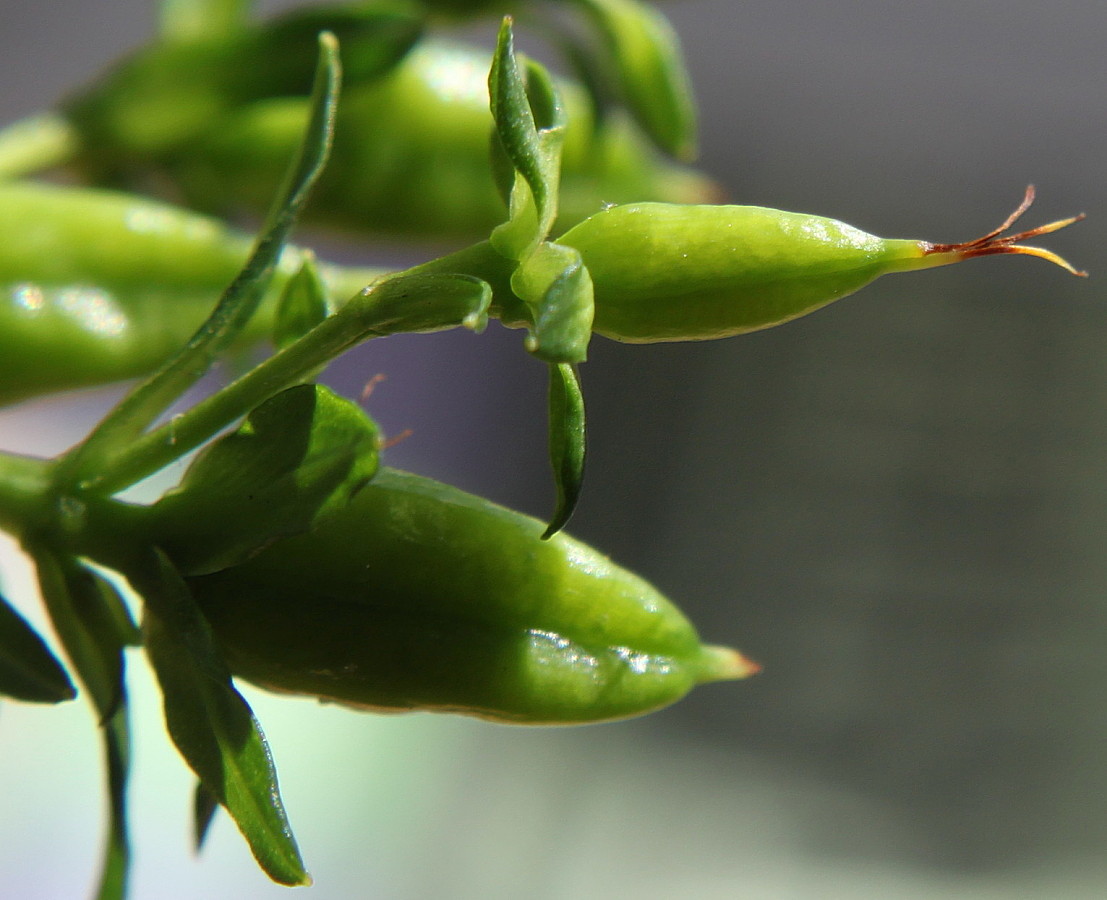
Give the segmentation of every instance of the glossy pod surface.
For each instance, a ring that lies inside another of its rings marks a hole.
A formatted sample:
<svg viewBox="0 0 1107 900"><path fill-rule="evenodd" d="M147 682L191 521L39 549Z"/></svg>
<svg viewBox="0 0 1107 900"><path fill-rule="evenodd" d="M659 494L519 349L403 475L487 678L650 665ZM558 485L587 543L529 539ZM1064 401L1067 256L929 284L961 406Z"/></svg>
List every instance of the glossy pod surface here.
<svg viewBox="0 0 1107 900"><path fill-rule="evenodd" d="M27 182L0 183L0 404L47 391L103 383L144 373L178 349L207 315L247 258L253 241L213 220L160 203L114 192L70 188ZM274 298L301 263L301 250L288 248L267 295ZM341 277L337 271L323 266L324 277L339 295L351 295L365 283L355 271ZM263 308L250 327L256 337L271 325L271 309Z"/></svg>
<svg viewBox="0 0 1107 900"><path fill-rule="evenodd" d="M587 546L561 534L542 542L543 523L447 486L409 474L385 470L348 505L312 533L280 542L245 564L190 581L235 674L268 688L386 710L418 709L467 713L506 722L549 724L597 721L637 715L676 701L698 683L749 675L757 668L732 650L702 645L689 621L653 587Z"/></svg>
<svg viewBox="0 0 1107 900"><path fill-rule="evenodd" d="M582 222L557 240L579 250L595 284L595 332L620 341L641 342L713 339L769 327L794 319L855 291L882 274L923 266L924 248L918 241L882 239L832 219L759 207L733 206L680 206L656 203L639 203L607 209Z"/></svg>

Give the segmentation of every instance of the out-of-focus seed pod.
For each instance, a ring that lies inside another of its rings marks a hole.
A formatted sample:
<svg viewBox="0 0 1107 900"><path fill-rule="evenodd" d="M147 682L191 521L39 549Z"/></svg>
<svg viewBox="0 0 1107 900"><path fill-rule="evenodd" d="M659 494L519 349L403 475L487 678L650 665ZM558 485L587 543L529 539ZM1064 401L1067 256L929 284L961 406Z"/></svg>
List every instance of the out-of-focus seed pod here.
<svg viewBox="0 0 1107 900"><path fill-rule="evenodd" d="M489 143L492 126L487 85L490 56L481 50L426 40L384 79L347 90L339 111L331 162L306 213L306 220L351 230L462 236L481 236L504 219L505 211L489 167ZM610 204L647 200L698 204L717 197L718 187L703 175L671 163L657 154L627 117L613 110L599 125L583 90L572 82L558 81L568 120L563 150L560 207L562 228ZM306 118L305 101L285 98L255 103L229 114L174 158L170 166L173 179L194 205L221 213L230 208L262 209L272 193Z"/></svg>
<svg viewBox="0 0 1107 900"><path fill-rule="evenodd" d="M218 35L154 42L117 64L88 89L69 99L61 109L78 136L77 162L98 178L129 178L173 154L209 130L225 114L262 98L306 95L310 89L319 32L334 32L341 45L345 84L372 79L393 66L419 37L423 23L422 8L412 0L382 0L374 4L298 9L272 20ZM289 142L289 156L300 135Z"/></svg>
<svg viewBox="0 0 1107 900"><path fill-rule="evenodd" d="M148 372L181 346L212 309L224 289L238 273L250 252L252 240L212 219L157 202L113 192L60 187L29 182L7 182L0 185L0 403L7 403L49 391L99 384ZM271 331L275 301L303 262L303 251L290 247L285 251L266 300L249 327L255 340ZM323 281L334 297L345 301L380 273L361 270L342 270L320 265Z"/></svg>
<svg viewBox="0 0 1107 900"><path fill-rule="evenodd" d="M261 686L379 710L427 710L466 713L500 721L533 724L585 723L638 715L674 702L699 683L745 677L759 668L733 650L702 644L688 620L653 587L585 545L561 534L543 542L541 522L441 484L409 474L384 470L345 507L311 533L278 542L243 565L188 581L234 673Z"/></svg>

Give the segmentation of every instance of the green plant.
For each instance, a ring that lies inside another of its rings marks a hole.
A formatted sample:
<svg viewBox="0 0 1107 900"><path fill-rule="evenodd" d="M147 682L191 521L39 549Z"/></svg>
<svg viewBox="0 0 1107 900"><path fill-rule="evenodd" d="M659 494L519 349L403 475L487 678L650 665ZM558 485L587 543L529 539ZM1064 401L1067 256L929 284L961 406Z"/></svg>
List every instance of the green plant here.
<svg viewBox="0 0 1107 900"><path fill-rule="evenodd" d="M210 219L119 193L11 182L0 186L5 240L0 262L13 302L4 308L1 396L8 400L129 376L148 375L79 446L56 460L0 457L0 525L18 536L33 559L55 631L103 726L114 817L100 895L121 896L126 884L127 709L121 649L142 640L163 688L169 732L199 779L199 831L220 803L234 816L262 866L277 881L302 884L306 876L281 806L266 742L231 677L369 706L435 708L527 722L587 721L639 713L675 699L697 681L748 675L756 668L734 652L703 647L687 622L648 585L559 534L582 486L585 411L577 373L593 333L639 342L713 338L780 324L855 290L879 274L996 253L1053 254L1018 243L1072 220L1001 237L1032 197L996 232L958 246L882 240L826 219L757 208L659 205L672 185L710 184L653 154L646 142L686 156L693 145L691 106L675 45L655 14L625 0L577 2L598 39L581 57L589 91L553 81L542 67L516 57L507 23L490 64L488 98L442 104L462 122L451 132L411 117L427 59L451 59L439 45L412 46L433 17L421 4L385 2L251 23L238 3L165 3L165 36L54 113L17 126L0 137L0 168L11 178L46 160L117 185L167 178L196 203L276 201L254 246ZM342 351L373 336L462 326L480 331L489 315L529 331L526 346L550 371L550 450L559 498L548 528L416 477L378 471L379 431L355 404L311 383L320 368ZM402 272L357 272L326 266L285 243L301 212L349 226L473 234L470 247ZM61 702L75 693L65 669L13 609L0 605L0 689L19 700ZM264 362L167 423L162 415L223 353L266 337L278 348ZM123 503L117 494L206 444L179 488L148 508ZM361 115L382 131L374 156L340 143ZM105 570L121 575L142 601L141 633ZM311 100L295 97L311 67L303 51L324 30ZM477 168L488 174L479 191L452 205L451 177L466 183ZM351 90L339 104L339 51L331 31L340 32ZM294 134L303 145L282 188L272 170L294 148ZM505 222L493 221L484 200L498 189L509 208ZM565 220L562 198L577 190L585 221ZM626 205L601 208L620 179L630 184ZM435 4L458 14L519 4ZM380 177L383 187L354 196L347 186ZM576 140L579 169L562 166ZM355 534L367 548L337 544Z"/></svg>

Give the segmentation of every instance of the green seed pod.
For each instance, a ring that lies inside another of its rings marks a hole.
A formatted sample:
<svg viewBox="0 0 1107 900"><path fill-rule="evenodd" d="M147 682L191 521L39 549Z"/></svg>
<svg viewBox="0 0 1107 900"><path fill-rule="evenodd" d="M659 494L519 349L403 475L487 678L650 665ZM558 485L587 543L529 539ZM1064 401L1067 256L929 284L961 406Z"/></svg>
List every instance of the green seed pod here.
<svg viewBox="0 0 1107 900"><path fill-rule="evenodd" d="M104 383L144 373L179 349L211 310L247 258L252 241L214 220L159 203L113 192L60 187L29 182L0 183L0 405L49 391ZM304 261L301 249L287 248L262 308L249 327L254 340L270 332L276 299ZM332 293L343 300L355 294L379 273L321 266L322 278Z"/></svg>
<svg viewBox="0 0 1107 900"><path fill-rule="evenodd" d="M79 162L97 177L126 176L172 153L207 131L222 114L265 97L305 95L310 89L319 31L333 31L342 46L343 69L347 85L376 77L403 56L421 34L422 10L413 0L382 0L373 4L298 9L271 20L220 34L154 42L114 66L101 80L65 103L62 111L79 136Z"/></svg>
<svg viewBox="0 0 1107 900"><path fill-rule="evenodd" d="M483 235L504 219L505 210L489 166L489 143L492 126L487 83L491 56L486 52L428 40L412 51L396 69L376 82L348 89L339 110L331 161L306 212L306 221L361 231L468 236ZM577 222L606 204L650 200L697 204L716 197L719 189L704 176L667 162L655 152L630 120L614 111L598 125L583 89L569 82L558 82L569 120L563 149L560 206L562 227ZM306 102L294 97L254 103L221 119L200 139L175 157L169 167L171 177L194 206L219 212L237 208L263 209L274 190L307 118Z"/></svg>
<svg viewBox="0 0 1107 900"><path fill-rule="evenodd" d="M384 711L423 710L466 713L504 722L550 724L593 722L642 714L674 702L699 683L745 677L759 668L731 649L703 645L685 617L653 587L585 545L561 534L543 542L540 522L442 484L398 471L383 471L347 505L311 533L280 541L241 566L188 580L235 675L264 687Z"/></svg>
<svg viewBox="0 0 1107 900"><path fill-rule="evenodd" d="M1005 237L1001 236L1032 202L1033 190L1029 188L1022 204L1000 228L976 240L958 244L935 244L921 241L883 239L831 219L758 207L730 206L681 206L647 203L608 208L569 230L557 242L578 249L594 282L595 332L623 342L648 342L714 339L766 328L794 319L855 291L881 275L945 265L981 255L1018 254L1039 256L1082 275L1053 253L1017 243L1064 227L1082 217L1075 217Z"/></svg>

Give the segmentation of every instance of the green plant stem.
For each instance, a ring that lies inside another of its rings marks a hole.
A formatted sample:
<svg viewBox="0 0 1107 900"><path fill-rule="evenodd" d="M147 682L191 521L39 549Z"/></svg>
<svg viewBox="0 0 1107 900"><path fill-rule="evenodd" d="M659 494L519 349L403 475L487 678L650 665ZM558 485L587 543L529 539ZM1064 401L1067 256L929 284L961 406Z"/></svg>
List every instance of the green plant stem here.
<svg viewBox="0 0 1107 900"><path fill-rule="evenodd" d="M20 537L30 528L41 522L50 512L50 498L52 490L52 463L46 460L7 453L0 453L0 529Z"/></svg>
<svg viewBox="0 0 1107 900"><path fill-rule="evenodd" d="M13 123L0 131L0 179L11 179L21 177L61 165L71 160L76 153L79 143L78 135L66 119L53 111L33 115Z"/></svg>
<svg viewBox="0 0 1107 900"><path fill-rule="evenodd" d="M80 488L110 495L137 483L199 446L212 436L278 392L312 377L323 364L370 337L391 333L392 310L379 311L374 301L372 292L366 292L353 300L341 311L325 320L301 338L267 359L241 378L124 448L106 461L101 472L81 483Z"/></svg>
<svg viewBox="0 0 1107 900"><path fill-rule="evenodd" d="M506 325L514 327L522 323L516 313L525 308L512 292L510 279L517 265L516 261L506 258L494 249L490 241L482 241L468 247L408 270L408 274L464 274L479 278L489 284L493 291L492 314Z"/></svg>

